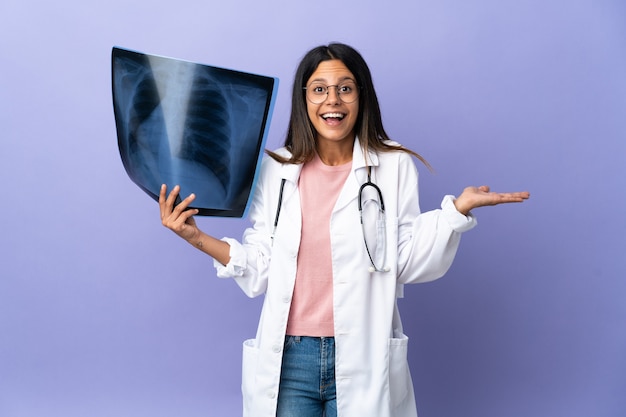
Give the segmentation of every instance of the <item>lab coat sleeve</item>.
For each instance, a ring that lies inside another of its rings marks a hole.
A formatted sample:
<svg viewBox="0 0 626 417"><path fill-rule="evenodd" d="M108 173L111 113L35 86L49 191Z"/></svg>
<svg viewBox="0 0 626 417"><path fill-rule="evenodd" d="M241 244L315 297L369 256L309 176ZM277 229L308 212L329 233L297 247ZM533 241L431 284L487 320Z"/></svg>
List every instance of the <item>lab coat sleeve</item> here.
<svg viewBox="0 0 626 417"><path fill-rule="evenodd" d="M447 272L453 261L459 245L462 233L474 227L477 223L473 215L466 216L458 212L454 204L454 196L448 195L444 197L440 209L420 213L418 191L418 175L414 164L411 160L410 165L405 163L399 164L398 227L398 281L403 284L431 281L441 277Z"/></svg>
<svg viewBox="0 0 626 417"><path fill-rule="evenodd" d="M214 264L219 278L233 278L248 297L255 297L266 292L267 280L271 254L271 227L264 211L266 197L264 190L267 174L267 169L262 169L254 194L250 209L249 216L253 226L245 230L242 241L226 237L221 239L230 245L230 262L225 266L215 260ZM267 160L263 160L266 165Z"/></svg>

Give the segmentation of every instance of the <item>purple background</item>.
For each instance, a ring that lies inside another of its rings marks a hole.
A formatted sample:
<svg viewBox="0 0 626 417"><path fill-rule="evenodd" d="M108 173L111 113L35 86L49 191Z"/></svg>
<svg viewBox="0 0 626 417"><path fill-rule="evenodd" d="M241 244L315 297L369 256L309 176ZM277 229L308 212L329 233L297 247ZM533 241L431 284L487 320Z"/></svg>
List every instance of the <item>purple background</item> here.
<svg viewBox="0 0 626 417"><path fill-rule="evenodd" d="M411 343L410 354L420 417L525 417L529 416L620 417L626 415L626 297L624 164L626 155L626 4L621 0L583 0L347 1L321 4L291 1L171 2L3 0L0 4L0 175L3 195L0 216L0 417L99 417L240 416L240 342L255 332L261 299L248 300L231 281L217 280L210 260L160 225L157 205L126 177L117 149L110 88L110 50L113 45L281 78L281 86L267 147L275 148L282 142L289 111L289 91L295 66L307 49L336 39L357 46L371 66L390 136L423 154L437 168L434 176L421 168L422 208L435 209L444 193L459 193L465 185L489 184L497 191L531 190L533 196L527 204L478 209L479 227L465 235L456 262L444 280L408 288L401 306ZM240 237L246 220L200 219L200 226L216 235Z"/></svg>

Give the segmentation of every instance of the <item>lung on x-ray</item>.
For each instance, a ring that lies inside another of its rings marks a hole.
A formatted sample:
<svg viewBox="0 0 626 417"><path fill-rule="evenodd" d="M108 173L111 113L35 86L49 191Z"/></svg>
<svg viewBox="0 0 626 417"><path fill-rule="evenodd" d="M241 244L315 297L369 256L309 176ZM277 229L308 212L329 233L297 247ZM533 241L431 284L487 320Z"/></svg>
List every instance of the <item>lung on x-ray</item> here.
<svg viewBox="0 0 626 417"><path fill-rule="evenodd" d="M157 201L161 184L166 184L169 190L180 184L182 198L192 193L197 195L192 207L199 210L200 215L228 217L242 217L246 215L262 156L278 86L278 78L258 75L132 51L116 47L112 51L112 74L113 102L119 149L124 168L132 181Z"/></svg>

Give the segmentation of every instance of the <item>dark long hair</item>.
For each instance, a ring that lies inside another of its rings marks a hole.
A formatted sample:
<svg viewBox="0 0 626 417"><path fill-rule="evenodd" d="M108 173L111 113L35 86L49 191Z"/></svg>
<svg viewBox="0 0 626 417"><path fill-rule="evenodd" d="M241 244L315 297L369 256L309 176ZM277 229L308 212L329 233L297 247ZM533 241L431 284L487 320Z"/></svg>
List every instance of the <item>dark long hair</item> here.
<svg viewBox="0 0 626 417"><path fill-rule="evenodd" d="M402 146L389 144L384 141L391 140L384 129L379 104L373 84L371 73L365 61L359 52L350 46L339 43L332 43L327 46L319 46L309 51L302 59L296 71L292 94L292 109L287 134L284 145L291 153L291 158L285 158L271 151L265 151L274 159L282 163L303 163L311 160L315 153L316 146L315 142L316 132L308 116L304 86L321 62L336 59L340 60L353 74L360 89L359 100L359 112L355 126L355 133L358 137L364 152L371 149L377 152L402 151L409 153L417 158L430 168L428 162L420 155Z"/></svg>

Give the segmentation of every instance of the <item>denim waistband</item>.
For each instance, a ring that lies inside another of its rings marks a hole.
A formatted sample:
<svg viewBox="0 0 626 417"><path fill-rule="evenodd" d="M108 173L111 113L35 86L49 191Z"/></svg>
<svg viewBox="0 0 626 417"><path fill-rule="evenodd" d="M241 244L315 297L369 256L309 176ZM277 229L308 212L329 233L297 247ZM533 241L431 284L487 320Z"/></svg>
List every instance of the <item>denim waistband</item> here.
<svg viewBox="0 0 626 417"><path fill-rule="evenodd" d="M319 340L327 340L331 339L334 340L334 336L300 336L290 335L286 335L285 337L286 341L289 338L294 338L295 341L299 341L306 338L308 339Z"/></svg>

